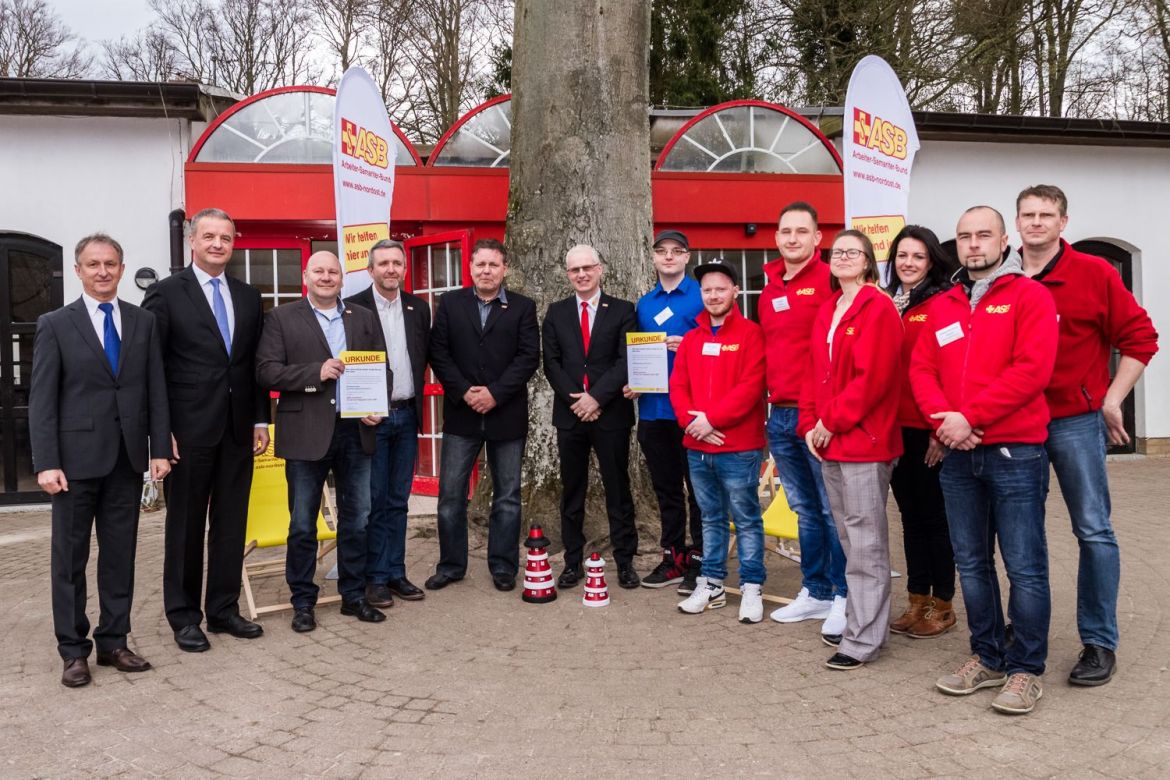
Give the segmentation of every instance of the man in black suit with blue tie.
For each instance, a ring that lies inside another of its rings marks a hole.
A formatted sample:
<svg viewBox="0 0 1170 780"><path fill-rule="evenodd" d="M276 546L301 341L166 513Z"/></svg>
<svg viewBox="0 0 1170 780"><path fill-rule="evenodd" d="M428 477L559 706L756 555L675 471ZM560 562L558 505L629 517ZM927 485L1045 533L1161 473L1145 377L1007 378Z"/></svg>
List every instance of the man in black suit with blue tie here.
<svg viewBox="0 0 1170 780"><path fill-rule="evenodd" d="M237 230L228 213L208 207L190 219L189 240L193 260L188 267L149 288L142 306L155 315L162 345L174 442L173 468L164 485L167 506L163 582L165 612L180 650L199 653L211 647L200 625L206 615L208 631L249 639L262 635L261 626L240 616L238 604L254 454L262 453L268 445L269 396L255 384L255 355L264 316L258 290L226 274ZM207 573L205 602L203 592L204 534L207 538Z"/></svg>
<svg viewBox="0 0 1170 780"><path fill-rule="evenodd" d="M79 300L38 318L34 347L29 416L33 463L39 485L52 497L51 581L54 627L64 667L61 682L71 688L91 682L88 657L96 642L98 664L126 672L140 672L152 668L148 662L127 647L143 471L149 469L152 479L162 479L169 472L170 432L160 344L153 314L117 299L117 287L125 269L121 245L105 233L82 238L75 248L75 269L84 290ZM86 573L92 528L96 525L99 550L97 576L100 618L91 642L86 608Z"/></svg>
<svg viewBox="0 0 1170 780"><path fill-rule="evenodd" d="M610 532L621 588L637 588L641 581L632 564L638 542L629 476L629 439L634 420L633 404L622 392L627 381L626 334L636 326L634 304L602 293L601 284L605 269L597 251L589 245L578 245L569 250L565 260L567 275L576 294L550 305L543 324L543 361L545 374L554 392L553 418L561 464L562 495L560 505L563 542L565 546L565 567L557 582L562 589L575 586L582 577L583 531L586 493L589 480L590 450L596 453L605 492Z"/></svg>

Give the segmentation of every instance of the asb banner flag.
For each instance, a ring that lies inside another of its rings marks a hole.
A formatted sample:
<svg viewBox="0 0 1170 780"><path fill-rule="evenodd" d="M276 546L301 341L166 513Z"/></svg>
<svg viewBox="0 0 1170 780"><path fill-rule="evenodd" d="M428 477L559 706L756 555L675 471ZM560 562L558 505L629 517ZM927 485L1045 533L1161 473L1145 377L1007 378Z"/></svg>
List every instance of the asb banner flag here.
<svg viewBox="0 0 1170 780"><path fill-rule="evenodd" d="M881 263L887 260L890 242L906 223L911 171L914 156L920 145L905 92L895 72L881 57L870 55L863 58L853 71L846 95L843 136L845 224L866 234L873 242L877 259ZM883 279L887 277L887 266L882 265Z"/></svg>
<svg viewBox="0 0 1170 780"><path fill-rule="evenodd" d="M337 90L334 115L333 167L339 256L345 273L343 296L351 295L370 286L367 270L369 248L378 241L389 238L390 211L395 177L396 147L392 140L391 125L379 91L369 74L359 66L345 70Z"/></svg>

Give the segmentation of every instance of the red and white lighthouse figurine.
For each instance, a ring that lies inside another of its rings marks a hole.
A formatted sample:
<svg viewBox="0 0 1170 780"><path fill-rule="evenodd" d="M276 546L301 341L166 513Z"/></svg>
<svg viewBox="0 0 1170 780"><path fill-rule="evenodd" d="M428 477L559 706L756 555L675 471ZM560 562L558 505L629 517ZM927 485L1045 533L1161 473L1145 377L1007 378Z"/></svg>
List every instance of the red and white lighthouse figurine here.
<svg viewBox="0 0 1170 780"><path fill-rule="evenodd" d="M548 558L547 548L550 542L544 537L541 525L532 525L525 545L528 549L526 557L525 575L522 596L523 601L530 603L546 603L557 599L555 584Z"/></svg>
<svg viewBox="0 0 1170 780"><path fill-rule="evenodd" d="M605 561L597 552L593 552L585 563L586 579L582 601L583 605L589 607L603 607L608 605L610 601L604 574Z"/></svg>

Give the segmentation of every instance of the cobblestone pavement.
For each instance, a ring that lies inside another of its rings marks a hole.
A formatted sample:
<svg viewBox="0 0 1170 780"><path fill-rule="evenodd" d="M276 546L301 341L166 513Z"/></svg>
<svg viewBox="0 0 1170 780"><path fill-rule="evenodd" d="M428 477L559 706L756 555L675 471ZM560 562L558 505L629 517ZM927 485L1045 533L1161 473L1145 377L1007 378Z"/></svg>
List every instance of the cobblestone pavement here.
<svg viewBox="0 0 1170 780"><path fill-rule="evenodd" d="M967 632L958 629L935 641L893 636L879 661L854 673L827 671L818 623L739 625L735 605L697 617L677 613L674 589L623 591L610 568L611 606L601 609L582 608L579 588L542 607L492 590L481 548L474 553L468 579L417 603L398 603L383 624L369 625L339 615L336 604L319 609L320 629L304 636L290 631L287 613L263 618L265 637L251 642L213 635L211 652L190 655L176 649L161 611L161 514L143 517L131 642L156 668L144 674L126 675L94 666L94 684L74 691L61 687L50 617L47 512L5 513L0 522L0 777L213 776L302 777L588 776L1001 777L1170 777L1170 625L1167 621L1170 459L1112 462L1115 520L1123 551L1120 674L1105 688L1074 689L1064 682L1079 649L1074 616L1076 549L1058 493L1048 502L1054 609L1045 696L1031 716L1011 718L990 710L991 692L953 699L934 692L932 682L966 658ZM429 520L420 519L408 551L411 577L421 583L438 555ZM796 565L771 556L766 591L791 595L800 584ZM895 609L904 605L904 580L897 580ZM900 525L891 528L900 565ZM644 572L655 563L648 553L639 564Z"/></svg>

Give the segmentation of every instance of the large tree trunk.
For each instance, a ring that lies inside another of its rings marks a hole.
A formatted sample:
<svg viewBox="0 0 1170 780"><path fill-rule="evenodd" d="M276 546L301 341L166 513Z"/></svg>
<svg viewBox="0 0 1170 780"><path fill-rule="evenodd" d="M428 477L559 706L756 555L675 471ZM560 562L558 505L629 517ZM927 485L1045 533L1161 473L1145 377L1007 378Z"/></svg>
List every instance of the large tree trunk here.
<svg viewBox="0 0 1170 780"><path fill-rule="evenodd" d="M549 304L571 293L564 270L564 253L578 242L595 246L606 262L603 290L634 301L650 284L651 207L648 108L648 64L650 4L620 0L520 0L516 3L513 72L511 172L507 233L510 262L508 286L535 298L541 317ZM530 384L530 431L524 468L523 509L528 522L540 522L558 542L559 462L551 419L552 392L540 370ZM585 532L592 545L607 535L607 525L599 478L592 480ZM644 533L647 525L657 526L657 511L651 516L644 481L635 475L635 491Z"/></svg>

